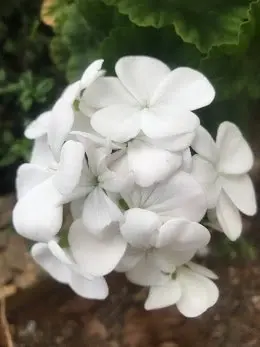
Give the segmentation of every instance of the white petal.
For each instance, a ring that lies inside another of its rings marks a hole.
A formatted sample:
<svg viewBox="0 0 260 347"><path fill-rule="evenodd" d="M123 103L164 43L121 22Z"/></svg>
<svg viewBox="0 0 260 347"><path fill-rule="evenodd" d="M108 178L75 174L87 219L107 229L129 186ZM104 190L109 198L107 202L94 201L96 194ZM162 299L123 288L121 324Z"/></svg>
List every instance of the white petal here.
<svg viewBox="0 0 260 347"><path fill-rule="evenodd" d="M121 224L120 229L123 236L132 246L142 248L147 248L151 245L159 227L160 227L161 223L158 215L150 211L137 208L133 208L126 211L124 215L124 222Z"/></svg>
<svg viewBox="0 0 260 347"><path fill-rule="evenodd" d="M100 300L105 299L108 295L109 290L106 281L103 277L96 277L92 279L88 279L74 272L72 272L70 282L70 286L76 294L88 299L96 299Z"/></svg>
<svg viewBox="0 0 260 347"><path fill-rule="evenodd" d="M237 208L242 212L247 215L251 216L255 214L257 210L256 197L254 187L251 178L246 174L242 175L223 176L221 180L224 190L229 197Z"/></svg>
<svg viewBox="0 0 260 347"><path fill-rule="evenodd" d="M27 238L37 241L48 241L54 237L59 231L62 225L63 211L61 203L61 197L52 184L52 179L48 179L31 190L17 202L13 211L13 223L15 228L18 233Z"/></svg>
<svg viewBox="0 0 260 347"><path fill-rule="evenodd" d="M142 110L142 121L141 128L145 135L154 139L176 135L180 135L186 133L194 132L199 125L200 121L198 117L193 113L187 110L174 107L166 105L152 107Z"/></svg>
<svg viewBox="0 0 260 347"><path fill-rule="evenodd" d="M193 262L189 262L187 265L192 271L197 273L205 277L207 277L214 280L218 279L218 277L214 272L203 266Z"/></svg>
<svg viewBox="0 0 260 347"><path fill-rule="evenodd" d="M139 133L140 129L141 118L140 111L136 108L121 104L122 105L116 104L102 109L93 114L91 120L91 124L94 129L103 136L107 137L114 141L121 142L125 142L133 138Z"/></svg>
<svg viewBox="0 0 260 347"><path fill-rule="evenodd" d="M182 158L181 154L176 153L172 153L166 150L160 149L150 145L144 143L141 141L135 140L128 145L128 158L129 170L134 172L135 182L139 185L143 187L147 187L163 180L180 167L182 162Z"/></svg>
<svg viewBox="0 0 260 347"><path fill-rule="evenodd" d="M196 251L193 249L181 250L171 249L171 248L166 246L166 247L159 248L155 250L154 249L153 255L154 253L154 260L158 268L165 273L173 273L176 269L176 267L180 266L187 263L189 261L194 257Z"/></svg>
<svg viewBox="0 0 260 347"><path fill-rule="evenodd" d="M205 227L198 223L183 219L177 219L177 218L168 221L164 224L160 228L156 242L156 248L167 247L179 251L192 249L196 250L207 245L210 240L210 233Z"/></svg>
<svg viewBox="0 0 260 347"><path fill-rule="evenodd" d="M148 254L144 255L141 260L137 263L135 267L128 271L126 274L127 279L131 282L135 284L141 285L143 286L158 285L166 283L168 281L168 277L157 267L154 261L154 257L152 255Z"/></svg>
<svg viewBox="0 0 260 347"><path fill-rule="evenodd" d="M213 87L205 76L199 72L190 68L186 67L181 67L172 71L161 83L158 87L154 94L151 102L154 104L164 104L179 105L187 110L195 110L202 107L206 106L212 102L215 96L215 92Z"/></svg>
<svg viewBox="0 0 260 347"><path fill-rule="evenodd" d="M90 107L98 109L110 106L117 104L122 104L126 105L133 106L137 105L137 102L128 91L127 91L118 78L114 77L101 77L96 80L89 88L84 91L82 98L82 103L81 107L84 113L84 107Z"/></svg>
<svg viewBox="0 0 260 347"><path fill-rule="evenodd" d="M116 73L120 80L132 95L143 105L147 104L160 82L170 73L170 69L163 63L157 59L145 56L127 56L118 60L116 64L115 69Z"/></svg>
<svg viewBox="0 0 260 347"><path fill-rule="evenodd" d="M211 280L207 278L197 274L186 268L181 268L178 273L177 277L177 281L179 281L181 286L182 294L180 299L177 304L178 309L184 316L189 317L196 317L202 314L209 308L215 304L219 296L219 292L217 287Z"/></svg>
<svg viewBox="0 0 260 347"><path fill-rule="evenodd" d="M25 130L24 135L29 139L35 139L44 135L47 133L48 127L49 122L52 115L51 111L46 111L48 112L44 112L28 125Z"/></svg>
<svg viewBox="0 0 260 347"><path fill-rule="evenodd" d="M119 233L114 234L114 230L106 230L106 234L99 238L88 231L84 226L81 220L76 220L71 226L68 238L72 253L80 268L94 276L102 276L107 274L114 270L114 269L124 254L126 247L126 243Z"/></svg>
<svg viewBox="0 0 260 347"><path fill-rule="evenodd" d="M134 267L135 267L138 262L140 261L143 256L143 250L141 250L137 248L135 248L129 245L127 245L126 251L118 264L115 269L115 271L120 272L124 272L128 271Z"/></svg>
<svg viewBox="0 0 260 347"><path fill-rule="evenodd" d="M103 74L103 70L102 72L101 70L104 60L102 59L98 59L100 60L96 60L89 65L86 69L82 75L80 82L80 87L83 88L88 88L97 78Z"/></svg>
<svg viewBox="0 0 260 347"><path fill-rule="evenodd" d="M228 122L222 122L218 129L217 138L217 146L219 150L219 159L218 168L220 172L227 174L241 174L246 173L252 168L253 164L253 154L251 149L238 128L235 124Z"/></svg>
<svg viewBox="0 0 260 347"><path fill-rule="evenodd" d="M32 150L30 161L33 165L34 164L47 168L56 164L56 162L48 144L47 140L47 136L46 135L38 138L34 141L34 144Z"/></svg>
<svg viewBox="0 0 260 347"><path fill-rule="evenodd" d="M222 191L219 198L216 208L216 212L218 221L223 231L227 236L230 240L235 241L240 235L242 231L242 223L241 216L238 209L237 208L226 194L224 191Z"/></svg>
<svg viewBox="0 0 260 347"><path fill-rule="evenodd" d="M88 195L85 201L83 209L83 213L82 217L84 224L92 233L97 234L110 224L112 222L119 221L122 216L121 212L117 205L111 200L101 188L97 187Z"/></svg>
<svg viewBox="0 0 260 347"><path fill-rule="evenodd" d="M217 148L215 143L209 132L203 127L199 126L196 131L196 135L193 141L191 146L195 152L210 162L216 162L217 158Z"/></svg>
<svg viewBox="0 0 260 347"><path fill-rule="evenodd" d="M204 160L203 158L198 155L194 155L192 159L192 167L191 174L201 186L203 189L207 199L207 204L210 209L215 207L220 193L221 187L221 183L218 177L216 170L212 164L208 161Z"/></svg>
<svg viewBox="0 0 260 347"><path fill-rule="evenodd" d="M181 296L181 288L178 282L173 280L166 284L162 286L152 286L149 291L149 293L144 306L146 310L158 309L167 307L173 305L177 303Z"/></svg>
<svg viewBox="0 0 260 347"><path fill-rule="evenodd" d="M28 192L39 184L43 182L47 179L51 177L51 173L46 170L45 169L33 164L22 164L18 169L16 179L16 184L17 198L19 199L21 198L28 193Z"/></svg>
<svg viewBox="0 0 260 347"><path fill-rule="evenodd" d="M74 260L66 249L62 249L60 245L54 240L52 240L48 242L48 247L53 256L63 263L69 265L74 265Z"/></svg>
<svg viewBox="0 0 260 347"><path fill-rule="evenodd" d="M82 170L85 151L83 145L80 143L75 141L69 140L62 146L60 161L58 169L53 178L53 183L60 193L65 195L71 193L75 188L79 182Z"/></svg>
<svg viewBox="0 0 260 347"><path fill-rule="evenodd" d="M73 218L73 220L75 220L81 218L83 211L84 204L85 200L85 197L78 199L72 201L70 205L70 211Z"/></svg>
<svg viewBox="0 0 260 347"><path fill-rule="evenodd" d="M68 100L61 97L55 104L52 110L52 116L49 123L48 134L48 141L52 151L56 158L59 158L61 148L67 137L72 128L74 120L74 111L72 105Z"/></svg>
<svg viewBox="0 0 260 347"><path fill-rule="evenodd" d="M143 135L143 136L139 138L144 142L149 143L153 145L158 148L175 152L181 151L187 149L191 144L194 138L195 134L195 132L188 132L190 133L185 133L177 135L170 136L159 138L150 138Z"/></svg>
<svg viewBox="0 0 260 347"><path fill-rule="evenodd" d="M143 201L139 207L150 210L168 218L173 217L180 217L188 219L192 221L200 221L206 212L206 201L204 193L201 187L190 174L180 171L167 180L151 188L147 188L147 191L143 190L141 194L146 196L146 198L142 197Z"/></svg>
<svg viewBox="0 0 260 347"><path fill-rule="evenodd" d="M35 243L31 249L31 254L35 261L57 281L63 283L67 284L70 280L71 275L71 271L67 265L63 263L54 256L49 249L47 244L43 243Z"/></svg>
<svg viewBox="0 0 260 347"><path fill-rule="evenodd" d="M182 157L182 162L181 169L186 172L189 173L191 173L192 169L193 160L192 158L191 151L189 148L184 151L183 150Z"/></svg>

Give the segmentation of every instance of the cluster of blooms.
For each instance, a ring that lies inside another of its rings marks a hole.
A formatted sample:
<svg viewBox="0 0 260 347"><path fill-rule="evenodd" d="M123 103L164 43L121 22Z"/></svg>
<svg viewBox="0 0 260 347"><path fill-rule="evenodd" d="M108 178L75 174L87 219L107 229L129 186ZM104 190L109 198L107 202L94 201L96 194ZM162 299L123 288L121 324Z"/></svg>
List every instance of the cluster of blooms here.
<svg viewBox="0 0 260 347"><path fill-rule="evenodd" d="M215 94L213 87L200 72L184 67L177 68L172 71L163 63L153 58L142 56L131 56L120 58L115 67L116 77L107 77L102 69L102 60L95 61L86 70L80 80L68 86L51 110L43 113L25 129L25 137L35 140L30 162L20 166L17 175L17 194L18 200L13 212L13 223L18 233L37 242L31 249L32 257L58 281L68 284L78 294L87 298L104 299L109 294L105 276L113 271L124 272L129 281L150 288L144 307L149 310L176 304L180 312L188 317L198 316L214 304L218 297L218 289L213 280L218 278L212 271L191 261L198 251L206 247L210 240L210 231L202 224L205 217L232 240L238 238L243 228L239 211L252 216L256 211L256 201L253 185L247 173L253 165L252 151L239 130L233 123L225 122L219 126L216 142L200 124L200 120L193 111L211 103ZM72 219L71 225L67 230L63 228L63 207L69 203Z"/></svg>

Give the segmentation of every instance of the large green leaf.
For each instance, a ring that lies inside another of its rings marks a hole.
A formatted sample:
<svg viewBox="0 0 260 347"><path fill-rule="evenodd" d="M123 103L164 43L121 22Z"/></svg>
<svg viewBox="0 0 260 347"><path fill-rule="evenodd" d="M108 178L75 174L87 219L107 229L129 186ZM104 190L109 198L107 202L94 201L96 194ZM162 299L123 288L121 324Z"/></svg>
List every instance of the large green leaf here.
<svg viewBox="0 0 260 347"><path fill-rule="evenodd" d="M252 99L260 98L260 13L260 2L259 0L252 3L249 12L249 20L242 25L241 29L239 45L235 46L230 45L222 48L215 48L210 52L206 58L202 59L200 67L208 77L210 77L217 91L218 99L223 99L225 100L233 98L243 93Z"/></svg>
<svg viewBox="0 0 260 347"><path fill-rule="evenodd" d="M120 13L128 15L131 21L139 26L150 26L158 28L169 25L173 25L177 34L181 37L184 42L195 44L198 49L202 52L208 52L212 47L227 44L237 44L238 42L241 24L248 19L248 9L252 0L196 0L160 0L103 0L106 4L116 6Z"/></svg>

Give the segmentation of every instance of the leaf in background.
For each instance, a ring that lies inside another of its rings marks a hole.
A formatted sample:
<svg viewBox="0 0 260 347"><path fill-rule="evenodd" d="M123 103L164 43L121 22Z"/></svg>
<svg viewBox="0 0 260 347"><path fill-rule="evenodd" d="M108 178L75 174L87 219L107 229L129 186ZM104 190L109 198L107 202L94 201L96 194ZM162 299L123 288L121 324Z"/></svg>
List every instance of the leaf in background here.
<svg viewBox="0 0 260 347"><path fill-rule="evenodd" d="M210 78L217 91L217 96L218 100L227 100L235 97L242 93L252 99L256 99L260 97L260 41L260 1L258 0L251 3L249 14L249 20L241 26L240 41L238 46L230 45L219 48L213 48L206 58L202 59L200 67L203 72Z"/></svg>
<svg viewBox="0 0 260 347"><path fill-rule="evenodd" d="M244 21L248 19L248 10L251 0L207 0L178 0L172 1L166 0L162 1L146 0L103 0L106 4L116 6L120 13L127 15L132 22L139 26L150 26L158 28L172 24L176 32L184 42L192 43L202 52L208 52L212 47L227 44L237 44L241 25Z"/></svg>

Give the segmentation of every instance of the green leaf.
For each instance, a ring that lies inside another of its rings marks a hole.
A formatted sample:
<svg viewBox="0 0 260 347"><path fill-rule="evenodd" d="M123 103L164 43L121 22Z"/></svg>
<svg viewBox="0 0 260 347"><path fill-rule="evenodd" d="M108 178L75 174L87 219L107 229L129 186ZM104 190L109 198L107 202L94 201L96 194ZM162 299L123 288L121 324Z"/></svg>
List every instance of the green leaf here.
<svg viewBox="0 0 260 347"><path fill-rule="evenodd" d="M240 35L240 40L238 46L230 45L220 48L214 48L201 62L200 68L211 80L217 91L217 96L218 100L226 100L234 98L238 95L241 94L247 95L250 99L256 99L260 98L260 21L260 1L256 1L251 4L249 12L249 20L242 25Z"/></svg>
<svg viewBox="0 0 260 347"><path fill-rule="evenodd" d="M106 4L116 6L120 13L128 15L129 19L138 26L150 26L158 28L165 26L172 25L177 33L184 42L192 43L202 52L208 52L212 47L227 44L237 44L239 39L240 28L243 22L248 20L248 10L251 0L206 0L177 0L173 1L167 0L162 1L154 0L103 0Z"/></svg>

